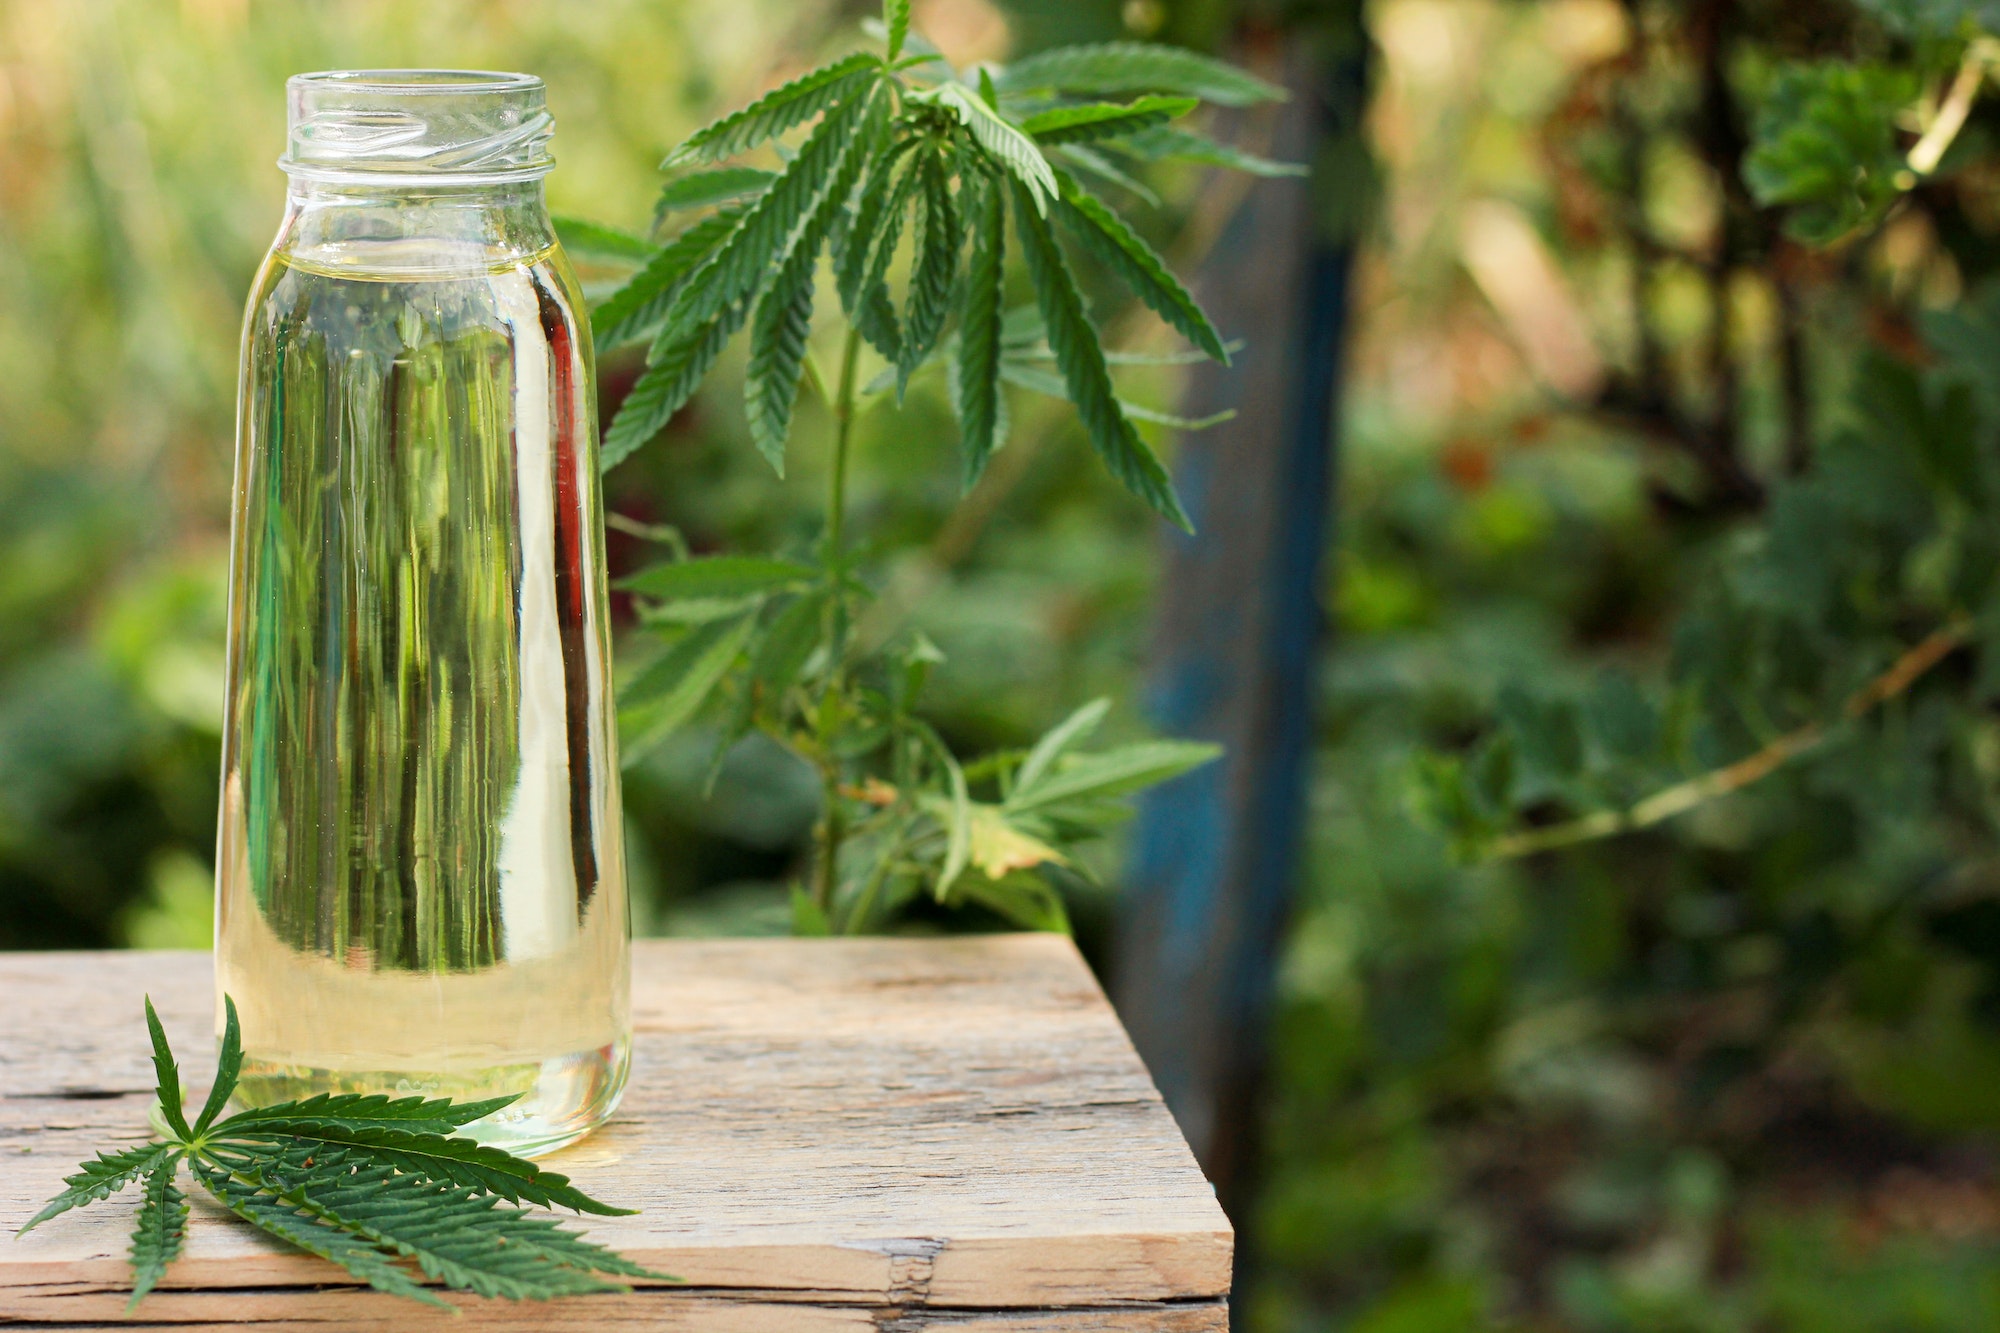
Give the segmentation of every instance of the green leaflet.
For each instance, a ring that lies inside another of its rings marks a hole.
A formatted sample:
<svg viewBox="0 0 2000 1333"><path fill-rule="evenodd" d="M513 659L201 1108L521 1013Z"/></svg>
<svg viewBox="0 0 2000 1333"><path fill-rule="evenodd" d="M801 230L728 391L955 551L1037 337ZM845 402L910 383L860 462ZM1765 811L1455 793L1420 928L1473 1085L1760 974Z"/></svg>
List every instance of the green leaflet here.
<svg viewBox="0 0 2000 1333"><path fill-rule="evenodd" d="M183 1137L189 1136L190 1130L184 1114L179 1073L162 1026L148 996L145 1000L145 1015L152 1047L152 1056L156 1077L157 1093L162 1115L170 1129Z"/></svg>
<svg viewBox="0 0 2000 1333"><path fill-rule="evenodd" d="M1104 357L1109 365L1140 365L1165 366L1198 364L1211 360L1207 353L1197 350L1157 353L1107 350ZM1032 340L1010 340L1006 346L1006 354L1011 361L1021 362L1048 361L1054 358L1045 348L1034 345L1042 340L1042 333L1038 327ZM1222 344L1232 357L1246 346L1243 339L1233 339Z"/></svg>
<svg viewBox="0 0 2000 1333"><path fill-rule="evenodd" d="M878 352L900 363L901 329L886 288L886 274L900 240L906 211L921 183L915 161L906 164L890 185L882 209L876 235L868 240L865 264L856 282L849 312L855 327Z"/></svg>
<svg viewBox="0 0 2000 1333"><path fill-rule="evenodd" d="M1071 94L1125 94L1150 92L1187 95L1225 106L1244 106L1287 98L1285 90L1233 66L1180 47L1133 42L1110 42L1057 48L1032 55L1002 70L994 82L1005 94L1044 89Z"/></svg>
<svg viewBox="0 0 2000 1333"><path fill-rule="evenodd" d="M690 227L657 252L629 281L591 312L594 341L601 351L652 334L684 277L733 232L745 209L735 208L722 210Z"/></svg>
<svg viewBox="0 0 2000 1333"><path fill-rule="evenodd" d="M902 158L916 146L917 139L907 138L884 145L878 141L855 207L838 243L835 272L843 309L852 311L861 292L889 207L890 200L897 188L897 169Z"/></svg>
<svg viewBox="0 0 2000 1333"><path fill-rule="evenodd" d="M1011 354L1002 360L1000 372L1004 381L1050 397L1069 399L1067 380ZM1190 418L1136 404L1121 398L1116 403L1127 419L1152 423L1175 429L1194 431L1207 429L1235 418L1236 412L1230 408L1203 418ZM1118 363L1110 354L1106 354L1107 365Z"/></svg>
<svg viewBox="0 0 2000 1333"><path fill-rule="evenodd" d="M894 360L899 358L902 336L898 317L885 283L878 281L866 287L853 317L854 325L868 343L884 356Z"/></svg>
<svg viewBox="0 0 2000 1333"><path fill-rule="evenodd" d="M521 1210L496 1210L496 1214L505 1219L503 1226L510 1243L534 1248L549 1260L593 1272L645 1278L661 1279L667 1276L626 1259L612 1250L565 1229L556 1219Z"/></svg>
<svg viewBox="0 0 2000 1333"><path fill-rule="evenodd" d="M1160 203L1159 196L1147 186L1122 169L1103 153L1080 144L1065 144L1056 149L1060 157L1075 168L1128 191L1150 205L1157 207Z"/></svg>
<svg viewBox="0 0 2000 1333"><path fill-rule="evenodd" d="M242 1182L226 1170L199 1160L192 1165L196 1177L217 1199L244 1220L306 1252L335 1263L376 1290L448 1309L450 1304L425 1288L371 1241L318 1218L296 1204L272 1196Z"/></svg>
<svg viewBox="0 0 2000 1333"><path fill-rule="evenodd" d="M101 1200L121 1190L151 1170L174 1151L168 1144L148 1143L115 1153L100 1153L94 1160L81 1164L79 1171L65 1178L66 1189L49 1202L19 1230L24 1233L65 1211Z"/></svg>
<svg viewBox="0 0 2000 1333"><path fill-rule="evenodd" d="M463 1103L414 1096L394 1099L382 1094L321 1094L303 1100L241 1111L222 1123L226 1126L256 1128L269 1121L297 1119L334 1120L349 1124L399 1127L413 1131L444 1134L501 1109L519 1098L513 1096Z"/></svg>
<svg viewBox="0 0 2000 1333"><path fill-rule="evenodd" d="M1080 187L1067 172L1058 176L1062 196L1056 208L1056 216L1091 255L1116 273L1143 303L1212 358L1227 365L1230 353L1203 310L1167 267L1163 259L1112 210Z"/></svg>
<svg viewBox="0 0 2000 1333"><path fill-rule="evenodd" d="M1069 748L1092 734L1102 722L1110 707L1110 699L1100 698L1081 706L1037 741L1014 774L1015 789L1032 788L1039 780Z"/></svg>
<svg viewBox="0 0 2000 1333"><path fill-rule="evenodd" d="M900 57L909 34L911 11L911 0L883 0L883 21L886 33L887 60L894 61Z"/></svg>
<svg viewBox="0 0 2000 1333"><path fill-rule="evenodd" d="M670 212L699 208L763 193L777 177L776 173L757 168L738 166L727 166L692 172L669 181L662 189L656 204L656 217Z"/></svg>
<svg viewBox="0 0 2000 1333"><path fill-rule="evenodd" d="M1126 105L1104 103L1058 106L1029 116L1021 122L1021 128L1043 146L1085 143L1104 139L1121 137L1143 130L1158 127L1195 109L1200 104L1197 98L1148 95Z"/></svg>
<svg viewBox="0 0 2000 1333"><path fill-rule="evenodd" d="M610 226L586 220L560 216L552 219L557 236L565 251L573 257L589 260L619 262L643 262L653 255L657 247L645 238Z"/></svg>
<svg viewBox="0 0 2000 1333"><path fill-rule="evenodd" d="M704 598L734 598L769 593L804 585L819 575L815 567L794 561L760 557L716 556L659 564L619 581L618 588L665 599Z"/></svg>
<svg viewBox="0 0 2000 1333"><path fill-rule="evenodd" d="M751 328L749 369L745 380L746 413L753 444L781 478L785 475L786 444L811 329L817 249L796 249L760 300Z"/></svg>
<svg viewBox="0 0 2000 1333"><path fill-rule="evenodd" d="M652 439L693 394L731 336L741 324L749 307L745 302L721 311L708 323L677 341L669 340L664 328L648 353L650 365L625 398L603 440L600 455L600 470L608 471Z"/></svg>
<svg viewBox="0 0 2000 1333"><path fill-rule="evenodd" d="M1147 161L1181 161L1243 171L1254 176L1269 178L1307 176L1310 170L1306 165L1271 160L1222 143L1204 135L1168 124L1135 133L1115 145L1121 150Z"/></svg>
<svg viewBox="0 0 2000 1333"><path fill-rule="evenodd" d="M714 162L741 153L806 122L862 84L878 76L882 62L870 53L856 53L806 74L694 133L663 161L663 169L694 162Z"/></svg>
<svg viewBox="0 0 2000 1333"><path fill-rule="evenodd" d="M918 196L920 224L915 243L917 257L906 303L902 334L897 357L897 396L900 404L910 375L935 345L948 315L959 251L963 240L945 165L940 155L932 152L917 160L915 173L920 181Z"/></svg>
<svg viewBox="0 0 2000 1333"><path fill-rule="evenodd" d="M1150 741L1052 762L1027 781L1019 781L1003 805L1011 813L1052 810L1064 804L1102 801L1124 796L1184 773L1220 756L1220 746L1184 741Z"/></svg>
<svg viewBox="0 0 2000 1333"><path fill-rule="evenodd" d="M782 478L785 470L785 450L798 388L808 349L819 251L845 210L867 160L868 150L878 140L886 119L886 100L874 98L869 109L869 121L854 134L814 210L758 304L751 331L750 360L745 386L747 415L754 444Z"/></svg>
<svg viewBox="0 0 2000 1333"><path fill-rule="evenodd" d="M155 1287L170 1263L183 1251L189 1208L186 1196L175 1185L180 1155L174 1152L157 1163L148 1173L137 1222L130 1244L129 1256L134 1275L134 1287L127 1309L128 1313Z"/></svg>
<svg viewBox="0 0 2000 1333"><path fill-rule="evenodd" d="M232 998L224 995L225 1024L216 1074L209 1094L193 1127L196 1135L208 1130L226 1105L237 1084L241 1067L241 1050L239 1017Z"/></svg>
<svg viewBox="0 0 2000 1333"><path fill-rule="evenodd" d="M1120 409L1096 332L1084 312L1082 298L1045 218L1036 213L1025 187L1017 183L1014 216L1051 349L1094 449L1114 476L1161 515L1188 531L1193 531L1165 469Z"/></svg>
<svg viewBox="0 0 2000 1333"><path fill-rule="evenodd" d="M908 95L910 101L924 101L950 111L969 130L974 141L1018 181L1028 195L1034 212L1043 213L1058 191L1052 170L1034 140L978 95L959 83L946 83L927 93Z"/></svg>
<svg viewBox="0 0 2000 1333"><path fill-rule="evenodd" d="M969 863L971 840L971 805L967 780L962 767L943 740L928 724L913 720L910 724L946 775L949 797L938 817L946 832L947 848L934 892L941 902Z"/></svg>
<svg viewBox="0 0 2000 1333"><path fill-rule="evenodd" d="M821 587L789 601L769 625L752 661L751 678L767 703L781 698L797 680L818 644L818 635L829 597L825 589Z"/></svg>
<svg viewBox="0 0 2000 1333"><path fill-rule="evenodd" d="M337 1150L310 1155L296 1148L277 1159L252 1160L236 1166L236 1176L320 1222L338 1227L382 1250L415 1261L428 1278L489 1298L542 1299L622 1288L597 1276L588 1267L549 1263L547 1255L534 1247L513 1244L508 1221L518 1214L468 1189L421 1179Z"/></svg>
<svg viewBox="0 0 2000 1333"><path fill-rule="evenodd" d="M512 1202L526 1201L544 1206L558 1206L601 1215L622 1215L630 1212L599 1202L570 1185L566 1176L539 1168L500 1149L465 1139L394 1126L356 1124L317 1118L296 1116L288 1118L267 1117L249 1129L219 1128L218 1133L233 1142L279 1139L339 1147L366 1148L372 1158L416 1179L442 1181L487 1192Z"/></svg>
<svg viewBox="0 0 2000 1333"><path fill-rule="evenodd" d="M991 455L1003 440L1000 379L1004 307L1005 196L998 182L983 179L973 192L974 227L961 316L953 397L963 448L963 486L968 490L980 478Z"/></svg>
<svg viewBox="0 0 2000 1333"><path fill-rule="evenodd" d="M622 764L629 768L693 717L744 649L756 628L756 617L744 614L736 619L705 624L690 631L626 688L619 712Z"/></svg>

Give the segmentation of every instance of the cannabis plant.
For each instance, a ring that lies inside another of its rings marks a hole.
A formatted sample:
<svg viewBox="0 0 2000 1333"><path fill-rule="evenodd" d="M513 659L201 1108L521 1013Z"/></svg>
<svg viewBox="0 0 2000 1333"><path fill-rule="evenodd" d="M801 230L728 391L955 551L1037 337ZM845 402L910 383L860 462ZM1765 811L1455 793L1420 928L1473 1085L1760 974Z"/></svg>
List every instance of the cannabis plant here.
<svg viewBox="0 0 2000 1333"><path fill-rule="evenodd" d="M64 1181L68 1187L21 1228L22 1232L138 1183L142 1195L130 1247L134 1307L152 1290L183 1249L190 1208L179 1182L181 1168L230 1212L280 1240L336 1264L379 1291L450 1308L410 1270L447 1287L489 1297L537 1299L626 1288L603 1275L674 1279L645 1269L561 1226L555 1219L515 1206L525 1202L605 1215L630 1213L590 1198L561 1175L456 1134L462 1127L502 1109L513 1097L472 1102L350 1094L318 1096L222 1115L236 1085L242 1057L235 1005L225 997L226 1023L214 1083L200 1111L190 1122L185 1109L179 1071L151 1002L145 1004L157 1081L153 1141L97 1156Z"/></svg>
<svg viewBox="0 0 2000 1333"><path fill-rule="evenodd" d="M948 904L975 901L1024 926L1060 929L1065 921L1056 879L1076 868L1071 849L1120 815L1118 799L1212 758L1213 748L1164 740L1087 753L1079 749L1105 716L1105 701L1086 704L1024 753L999 753L963 764L918 711L920 692L940 653L917 632L885 636L881 650L858 648L853 626L871 594L844 527L855 414L877 394L901 404L912 380L942 370L959 429L963 484L970 488L1007 437L1009 388L1067 398L1107 471L1164 519L1190 526L1166 470L1133 419L1199 426L1122 402L1111 375L1117 356L1104 350L1063 241L1104 268L1191 345L1190 356L1227 361L1232 349L1167 265L1097 189L1146 200L1143 164L1172 158L1269 174L1289 171L1174 124L1205 101L1235 107L1280 97L1280 90L1244 72L1185 50L1126 43L1060 48L999 68L958 71L910 28L909 4L890 0L873 32L880 45L816 68L695 133L669 155L652 237L585 223L561 224L573 251L632 266L630 277L592 312L599 350L645 341L646 365L605 434L602 463L612 468L648 442L693 395L734 333L749 328L745 410L754 446L783 477L802 383L824 401L832 428L823 537L798 558L734 555L671 559L626 581L665 650L624 688L619 722L628 764L707 711L720 728L716 757L755 728L778 740L818 770L824 797L809 888L794 893L795 925L806 932L867 930L923 891ZM812 348L823 258L840 313L835 370L821 374ZM1008 306L1010 259L1017 250L1032 302ZM765 168L736 160L762 148L776 163Z"/></svg>

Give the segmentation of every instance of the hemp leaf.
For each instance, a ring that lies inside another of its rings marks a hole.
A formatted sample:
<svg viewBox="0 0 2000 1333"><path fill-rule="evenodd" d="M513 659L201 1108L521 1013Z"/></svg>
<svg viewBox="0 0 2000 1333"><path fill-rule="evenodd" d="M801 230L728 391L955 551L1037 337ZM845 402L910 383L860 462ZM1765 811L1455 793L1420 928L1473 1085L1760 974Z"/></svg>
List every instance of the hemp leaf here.
<svg viewBox="0 0 2000 1333"><path fill-rule="evenodd" d="M183 1107L177 1067L150 999L145 1012L154 1053L162 1139L88 1161L20 1232L145 1180L130 1252L134 1276L132 1308L151 1291L183 1248L190 1206L176 1182L180 1164L225 1207L253 1225L307 1252L332 1261L378 1290L451 1309L421 1278L487 1297L538 1299L626 1288L602 1275L678 1280L642 1267L517 1204L530 1203L609 1216L632 1213L594 1200L557 1174L455 1132L513 1102L514 1096L473 1102L330 1093L219 1117L236 1085L242 1056L236 1007L225 996L226 1024L214 1087L191 1125Z"/></svg>
<svg viewBox="0 0 2000 1333"><path fill-rule="evenodd" d="M1234 107L1283 98L1281 88L1194 52L1120 41L1034 55L1007 69L956 71L910 28L910 4L887 0L876 32L884 51L845 54L698 131L667 156L657 218L717 205L655 249L636 253L622 232L571 222L580 243L642 266L592 316L599 346L650 339L646 368L606 431L600 461L607 470L647 443L694 394L733 334L750 325L745 411L753 444L782 476L797 394L810 366L816 272L823 252L833 270L852 349L863 340L890 364L899 404L911 378L933 363L949 362L967 486L1006 439L1005 384L1048 392L1074 403L1093 451L1127 489L1172 523L1190 526L1164 468L1132 423L1144 419L1187 430L1209 425L1133 408L1116 395L1097 326L1050 222L1208 358L1227 363L1226 342L1164 261L1112 207L1089 192L1068 167L1148 197L1131 169L1171 159L1272 175L1298 172L1170 125L1207 102ZM1059 374L1024 372L1000 355L1009 213ZM806 136L776 171L724 162L802 128ZM907 255L904 299L893 298L890 274L899 251Z"/></svg>

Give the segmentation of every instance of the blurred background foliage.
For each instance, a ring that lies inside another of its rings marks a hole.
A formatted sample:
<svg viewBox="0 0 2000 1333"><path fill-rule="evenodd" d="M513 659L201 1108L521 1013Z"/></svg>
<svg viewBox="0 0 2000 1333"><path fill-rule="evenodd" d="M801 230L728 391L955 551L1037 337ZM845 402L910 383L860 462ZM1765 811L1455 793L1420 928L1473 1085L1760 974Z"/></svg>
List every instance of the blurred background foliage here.
<svg viewBox="0 0 2000 1333"><path fill-rule="evenodd" d="M2000 892L1992 809L2000 755L1990 643L2000 316L1984 297L2000 231L1995 112L1979 101L1932 170L1903 176L1995 13L1950 0L1371 0L1371 154L1330 152L1315 181L1328 227L1366 227L1352 329L1308 862L1283 966L1255 1260L1239 1304L1258 1330L1896 1333L2000 1327ZM599 4L0 0L0 948L205 943L221 692L221 605L237 319L281 206L282 78L305 67L417 64L535 69L547 77L560 126L557 209L639 226L662 152L701 120L823 55L855 15L829 0L621 0ZM1077 449L1036 446L1072 426L1061 412L1024 421L997 484L954 512L952 433L941 401L863 419L856 522L948 660L935 677L932 720L966 748L1020 743L1091 695L1138 696L1158 534ZM699 736L627 775L638 928L655 933L782 931L782 887L815 816L813 779L772 750L741 748L707 800ZM753 455L729 373L611 483L620 569L648 558L633 525L673 522L702 550L767 550L811 534L815 458L779 486ZM961 62L1058 40L1128 35L1235 44L1254 65L1312 2L928 0L918 22ZM1495 859L1506 839L1609 811L1824 722L1826 742L1767 778L1629 836ZM1153 238L1190 263L1221 229L1200 175L1163 178ZM1939 630L1961 636L1882 704L1843 722L1842 701ZM1071 904L1086 947L1102 939L1107 903ZM609 360L608 393L637 368Z"/></svg>

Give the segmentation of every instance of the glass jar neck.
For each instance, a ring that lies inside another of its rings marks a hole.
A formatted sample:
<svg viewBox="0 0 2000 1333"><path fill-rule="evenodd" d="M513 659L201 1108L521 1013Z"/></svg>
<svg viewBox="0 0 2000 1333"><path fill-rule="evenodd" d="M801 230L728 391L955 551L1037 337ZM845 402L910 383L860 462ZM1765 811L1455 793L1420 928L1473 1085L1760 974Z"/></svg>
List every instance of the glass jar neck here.
<svg viewBox="0 0 2000 1333"><path fill-rule="evenodd" d="M290 181L287 210L274 250L292 261L327 269L488 270L530 261L553 247L555 240L540 179L485 183L452 182L386 184L324 181L295 176Z"/></svg>

